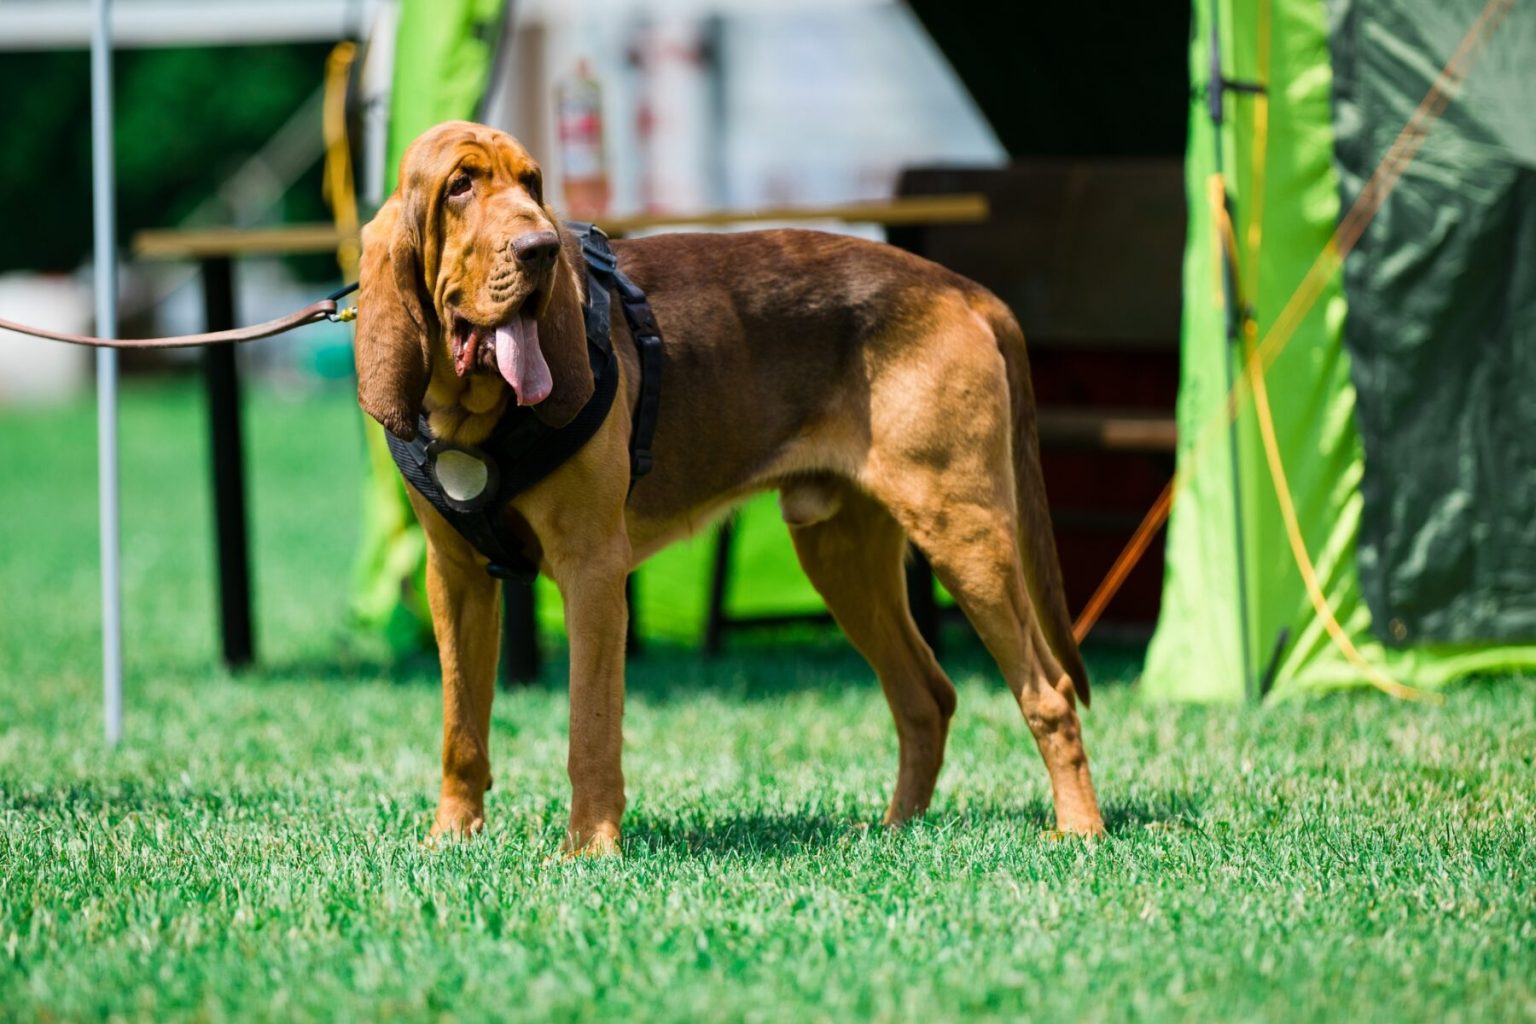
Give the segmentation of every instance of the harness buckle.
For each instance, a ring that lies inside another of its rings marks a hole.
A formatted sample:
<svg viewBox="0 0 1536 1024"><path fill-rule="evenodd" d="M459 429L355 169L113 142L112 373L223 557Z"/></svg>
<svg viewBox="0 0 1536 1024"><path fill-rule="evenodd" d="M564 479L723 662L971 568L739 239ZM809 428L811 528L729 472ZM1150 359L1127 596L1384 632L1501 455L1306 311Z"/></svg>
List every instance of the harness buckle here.
<svg viewBox="0 0 1536 1024"><path fill-rule="evenodd" d="M611 275L617 270L617 258L610 247L608 237L597 225L585 224L577 233L581 235L581 244L584 255L589 263Z"/></svg>

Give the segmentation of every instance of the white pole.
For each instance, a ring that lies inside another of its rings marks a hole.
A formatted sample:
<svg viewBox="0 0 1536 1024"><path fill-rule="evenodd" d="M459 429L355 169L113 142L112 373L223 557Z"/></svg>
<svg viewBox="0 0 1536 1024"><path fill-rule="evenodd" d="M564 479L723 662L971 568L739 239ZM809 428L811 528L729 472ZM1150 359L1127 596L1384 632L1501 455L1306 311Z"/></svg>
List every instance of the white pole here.
<svg viewBox="0 0 1536 1024"><path fill-rule="evenodd" d="M97 349L98 458L99 474L104 716L106 742L114 747L122 737L122 655L119 504L118 497L117 384L117 352L112 349ZM93 0L94 19L91 50L96 334L111 338L117 333L116 292L117 285L111 65L110 0Z"/></svg>

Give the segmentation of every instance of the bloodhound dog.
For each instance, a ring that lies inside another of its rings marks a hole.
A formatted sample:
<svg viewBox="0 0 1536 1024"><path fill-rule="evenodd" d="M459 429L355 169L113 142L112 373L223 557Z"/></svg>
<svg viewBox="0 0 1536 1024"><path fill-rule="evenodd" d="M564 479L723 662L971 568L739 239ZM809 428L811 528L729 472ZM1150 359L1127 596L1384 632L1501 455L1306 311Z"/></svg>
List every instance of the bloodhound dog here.
<svg viewBox="0 0 1536 1024"><path fill-rule="evenodd" d="M802 229L671 235L613 242L620 267L648 296L663 335L664 373L652 471L631 490L629 442L639 377L638 356L622 317L614 317L612 343L620 358L619 394L600 429L559 469L509 503L504 524L562 595L570 646L568 769L572 793L566 852L617 853L626 798L621 763L627 574L648 555L711 522L748 495L776 489L799 560L847 636L875 670L895 721L900 763L884 822L901 823L928 808L943 757L956 691L911 619L902 574L906 544L919 546L976 629L1012 690L1049 773L1058 829L1092 836L1103 829L1074 703L1089 703L1088 679L1070 629L1041 476L1031 380L1022 332L1003 302L970 280L892 246ZM581 410L595 387L583 330L583 254L544 201L540 167L514 138L485 126L451 121L425 132L404 153L398 188L364 231L356 354L360 405L401 439L413 437L423 412L433 437L457 446L485 440L510 402L525 406L549 425L563 425ZM444 729L441 794L433 833L470 833L482 829L490 772L488 735L499 639L499 588L481 557L420 494L410 494L428 541L427 582L443 675Z"/></svg>

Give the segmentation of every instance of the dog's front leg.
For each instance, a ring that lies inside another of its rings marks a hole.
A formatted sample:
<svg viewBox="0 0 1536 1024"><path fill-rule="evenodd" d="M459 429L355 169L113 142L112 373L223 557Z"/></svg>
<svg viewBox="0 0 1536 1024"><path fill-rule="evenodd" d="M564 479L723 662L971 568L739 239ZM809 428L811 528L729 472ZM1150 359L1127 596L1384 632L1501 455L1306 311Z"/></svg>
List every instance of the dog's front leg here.
<svg viewBox="0 0 1536 1024"><path fill-rule="evenodd" d="M572 787L572 809L564 850L569 854L615 854L619 852L620 824L625 805L624 784L621 762L625 643L628 612L624 585L630 567L628 544L621 533L608 544L589 551L560 581L571 653L568 771Z"/></svg>
<svg viewBox="0 0 1536 1024"><path fill-rule="evenodd" d="M489 729L499 642L499 583L475 562L468 546L436 518L436 512L422 505L416 511L424 522L435 519L428 528L427 587L441 663L444 708L441 792L433 834L464 835L479 831L484 826L484 795L490 784Z"/></svg>

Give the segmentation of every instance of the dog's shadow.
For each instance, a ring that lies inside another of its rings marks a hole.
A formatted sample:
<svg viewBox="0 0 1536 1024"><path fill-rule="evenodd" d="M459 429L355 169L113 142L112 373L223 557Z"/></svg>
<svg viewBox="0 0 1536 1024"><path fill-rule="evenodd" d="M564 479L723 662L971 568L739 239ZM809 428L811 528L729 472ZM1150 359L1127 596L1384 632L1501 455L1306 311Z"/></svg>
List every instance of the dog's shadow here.
<svg viewBox="0 0 1536 1024"><path fill-rule="evenodd" d="M318 682L337 687L384 682L397 686L438 688L441 684L441 673L436 649L407 651L395 654L377 651L347 640L340 640L330 650L304 652L265 659L259 666L238 672L241 677L266 681Z"/></svg>
<svg viewBox="0 0 1536 1024"><path fill-rule="evenodd" d="M666 641L647 642L626 660L626 694L659 705L702 695L724 695L747 701L770 700L801 692L829 692L846 687L851 680L878 687L874 673L834 625L786 627L735 640L727 650L711 656L693 645ZM441 674L435 649L392 654L344 635L326 651L309 651L271 659L242 675L263 680L319 681L338 686L384 682L408 688L440 686ZM952 679L975 676L1002 682L995 665L967 625L948 621L942 631L943 666ZM498 695L511 698L523 691L564 691L569 673L569 649L563 644L547 639L536 679L513 681L498 671ZM1091 649L1095 689L1120 685L1133 678L1140 664L1140 651L1110 644ZM189 679L199 678L205 667L187 670Z"/></svg>
<svg viewBox="0 0 1536 1024"><path fill-rule="evenodd" d="M830 626L792 633L782 640L773 632L736 642L730 650L710 656L690 647L646 646L639 655L630 658L626 667L626 694L657 705L692 699L700 695L724 696L743 701L774 700L799 693L834 693L855 685L866 685L872 693L878 693L878 681L872 669L835 627ZM945 626L942 665L953 680L976 676L995 679L999 687L1003 685L995 665L974 635L963 625L951 624ZM555 658L542 671L541 680L556 685L563 683L567 661Z"/></svg>
<svg viewBox="0 0 1536 1024"><path fill-rule="evenodd" d="M660 701L726 691L754 698L828 686L852 676L874 678L870 669L834 627L794 632L786 668L785 645L754 639L719 654L707 654L693 646L665 641L648 642L626 658L626 690L629 695ZM329 651L311 651L266 659L259 667L241 672L249 678L322 682L339 685L384 681L405 686L439 686L442 678L436 649L392 654L343 638ZM536 675L528 679L510 679L498 665L498 694L505 696L532 690L564 690L569 676L569 648L563 643L546 640ZM962 646L964 663L968 667L977 660L975 653ZM203 671L201 665L186 671Z"/></svg>
<svg viewBox="0 0 1536 1024"><path fill-rule="evenodd" d="M1042 797L1013 803L971 802L959 811L934 810L910 828L887 829L853 813L813 809L781 811L744 809L731 812L683 815L634 813L625 822L624 847L629 858L726 859L770 863L868 843L900 842L922 829L950 834L992 832L1004 825L1023 843L1048 842L1062 838L1054 832L1052 804ZM31 816L65 811L75 820L117 821L133 813L161 820L178 813L216 821L232 808L249 805L251 796L204 790L177 791L147 780L121 779L91 782L79 781L39 787L11 785L0 779L0 810ZM1130 839L1150 830L1205 836L1198 802L1190 793L1170 790L1148 796L1105 800L1102 809L1109 840Z"/></svg>
<svg viewBox="0 0 1536 1024"><path fill-rule="evenodd" d="M820 810L778 812L745 810L699 820L695 818L670 818L660 815L635 815L625 825L625 847L629 855L666 854L780 860L815 851L903 835L902 829L885 829L874 822ZM1203 834L1198 803L1190 793L1170 790L1150 796L1105 801L1102 808L1107 835L1112 839L1133 837L1148 829ZM1023 839L1044 841L1060 837L1054 831L1054 811L1049 801L1039 797L1020 804L971 803L961 812L932 811L914 827L921 829L980 830L1009 822Z"/></svg>

